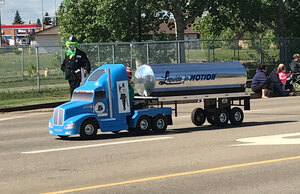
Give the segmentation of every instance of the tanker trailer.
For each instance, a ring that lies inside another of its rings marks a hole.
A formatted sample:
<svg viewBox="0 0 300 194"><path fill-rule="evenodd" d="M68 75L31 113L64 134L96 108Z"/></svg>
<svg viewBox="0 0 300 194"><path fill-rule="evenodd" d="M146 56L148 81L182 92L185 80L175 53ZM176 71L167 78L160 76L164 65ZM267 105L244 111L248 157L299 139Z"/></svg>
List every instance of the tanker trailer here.
<svg viewBox="0 0 300 194"><path fill-rule="evenodd" d="M231 107L234 106L244 106L244 110L250 110L250 93L245 92L245 87L247 76L245 67L239 62L210 62L208 63L190 63L168 64L157 64L143 65L137 68L133 80L136 91L140 96L135 97L136 100L144 100L146 104L148 104L155 101L163 107L163 103L167 103L174 102L175 106L175 116L177 116L177 103L192 102L204 101L204 108L195 108L191 115L192 122L199 127L207 120L211 125L224 126L230 121L234 126L242 123L244 116L243 111L238 107Z"/></svg>

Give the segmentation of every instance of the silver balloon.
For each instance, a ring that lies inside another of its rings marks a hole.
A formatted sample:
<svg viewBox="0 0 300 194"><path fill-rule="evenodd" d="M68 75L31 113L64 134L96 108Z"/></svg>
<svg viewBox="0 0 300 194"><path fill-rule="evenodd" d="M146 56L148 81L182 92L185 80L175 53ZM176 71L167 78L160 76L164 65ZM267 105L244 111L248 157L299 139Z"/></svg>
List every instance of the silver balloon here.
<svg viewBox="0 0 300 194"><path fill-rule="evenodd" d="M155 78L154 73L149 65L141 65L136 71L134 75L134 79L133 80L135 88L139 95L144 96L151 96L149 95L153 92L155 85Z"/></svg>

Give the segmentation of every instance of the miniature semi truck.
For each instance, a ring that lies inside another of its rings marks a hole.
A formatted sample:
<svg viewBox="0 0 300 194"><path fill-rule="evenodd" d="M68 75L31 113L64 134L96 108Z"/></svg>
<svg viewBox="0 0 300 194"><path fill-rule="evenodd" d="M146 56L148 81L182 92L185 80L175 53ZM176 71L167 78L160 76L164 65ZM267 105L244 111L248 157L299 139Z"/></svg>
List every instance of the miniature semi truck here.
<svg viewBox="0 0 300 194"><path fill-rule="evenodd" d="M116 133L122 130L126 130L139 134L148 134L151 130L156 133L161 133L165 132L168 125L172 125L172 111L175 110L175 116L177 116L177 102L204 102L204 108L196 108L192 111L191 120L195 125L200 126L207 120L210 124L222 127L226 125L230 121L232 125L237 125L243 122L244 115L242 109L232 106L244 106L244 110L250 110L250 94L246 92L244 86L246 82L246 71L242 64L238 62L226 62L224 63L171 64L157 65L141 65L135 72L133 81L137 93L133 105L130 105L127 73L124 64L107 64L100 67L93 71L84 84L75 90L70 101L59 106L54 109L53 116L49 121L49 133L64 138L74 135L80 134L81 138L88 139L96 137L99 128L103 132L112 132ZM163 107L165 103L169 104L174 103L175 108L167 107Z"/></svg>
<svg viewBox="0 0 300 194"><path fill-rule="evenodd" d="M117 132L121 130L126 130L133 131L138 134L147 134L151 129L157 133L161 133L165 131L168 125L172 124L172 109L167 107L132 110L129 99L128 78L126 71L125 66L121 64L107 64L96 69L88 78L85 84L75 89L70 101L59 106L54 109L53 117L49 120L49 134L56 135L62 138L66 138L71 135L81 134L79 135L85 139L94 138L97 134L98 129L100 128L102 132Z"/></svg>

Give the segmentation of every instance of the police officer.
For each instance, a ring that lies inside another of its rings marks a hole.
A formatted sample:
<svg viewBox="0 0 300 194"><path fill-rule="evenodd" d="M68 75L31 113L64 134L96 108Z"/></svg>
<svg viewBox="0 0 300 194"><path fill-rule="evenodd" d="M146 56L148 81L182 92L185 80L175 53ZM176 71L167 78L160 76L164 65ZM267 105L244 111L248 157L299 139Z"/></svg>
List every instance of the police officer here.
<svg viewBox="0 0 300 194"><path fill-rule="evenodd" d="M66 48L67 46L65 58L61 66L61 70L66 73L65 74L65 79L69 81L70 91L70 96L72 96L74 89L80 86L81 78L81 68L83 68L85 74L90 72L91 69L89 60L88 59L85 52L81 51L78 47L78 43L75 37L73 36L72 35L66 43Z"/></svg>

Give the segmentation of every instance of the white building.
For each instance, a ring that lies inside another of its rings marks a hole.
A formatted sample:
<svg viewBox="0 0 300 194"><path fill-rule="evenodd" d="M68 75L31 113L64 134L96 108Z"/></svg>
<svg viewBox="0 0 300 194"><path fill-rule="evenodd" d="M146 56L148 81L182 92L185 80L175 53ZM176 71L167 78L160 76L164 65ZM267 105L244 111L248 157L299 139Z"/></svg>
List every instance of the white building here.
<svg viewBox="0 0 300 194"><path fill-rule="evenodd" d="M38 32L31 35L32 40L31 42L31 46L34 46L39 48L39 52L42 53L52 53L59 50L58 44L59 46L61 43L61 38L59 34L59 26L54 26Z"/></svg>

